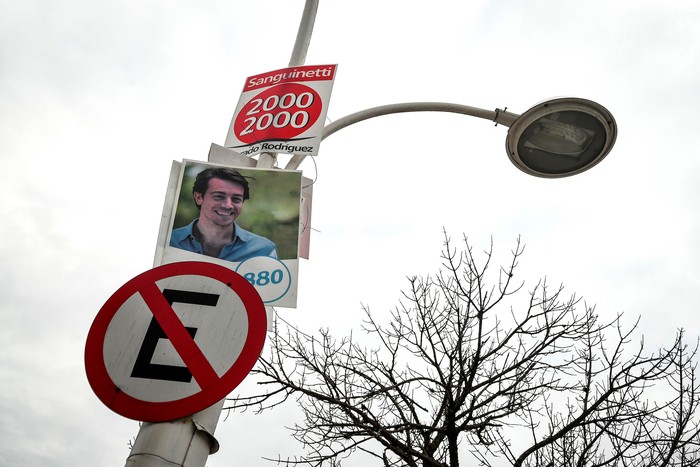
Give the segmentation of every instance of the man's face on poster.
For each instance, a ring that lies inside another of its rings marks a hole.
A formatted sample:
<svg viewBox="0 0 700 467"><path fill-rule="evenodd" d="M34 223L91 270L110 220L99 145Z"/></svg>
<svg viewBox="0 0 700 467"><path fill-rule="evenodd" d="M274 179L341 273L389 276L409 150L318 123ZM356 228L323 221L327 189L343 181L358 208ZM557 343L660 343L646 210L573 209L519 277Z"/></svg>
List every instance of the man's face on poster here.
<svg viewBox="0 0 700 467"><path fill-rule="evenodd" d="M244 188L242 185L229 181L217 178L213 178L209 181L208 188L204 194L194 192L194 199L196 203L200 208L200 220L208 221L213 224L220 226L230 226L242 212L244 199Z"/></svg>

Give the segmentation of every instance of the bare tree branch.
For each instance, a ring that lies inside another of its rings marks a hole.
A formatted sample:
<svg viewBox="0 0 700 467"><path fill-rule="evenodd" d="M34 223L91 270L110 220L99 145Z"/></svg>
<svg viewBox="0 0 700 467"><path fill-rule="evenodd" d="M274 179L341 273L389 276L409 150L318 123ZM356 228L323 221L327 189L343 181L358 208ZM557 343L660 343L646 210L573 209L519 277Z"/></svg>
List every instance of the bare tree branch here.
<svg viewBox="0 0 700 467"><path fill-rule="evenodd" d="M339 466L345 458L361 452L385 466L456 467L467 458L482 466L508 465L521 467L564 466L700 466L700 383L696 376L698 345L687 347L682 329L669 347L648 353L643 339L634 342L638 324L625 328L621 314L606 323L579 297L566 295L563 286L551 287L544 278L529 291L513 278L524 248L519 239L506 266L493 268L493 245L478 256L465 237L463 249L455 248L445 232L442 269L435 275L408 278L408 286L397 306L385 320L365 307L361 336L333 337L327 329L310 336L278 317L267 348L252 373L259 381L260 392L250 395L238 394L229 401L228 410L267 410L294 399L304 415L291 431L304 448L304 455L270 460L286 465Z"/></svg>

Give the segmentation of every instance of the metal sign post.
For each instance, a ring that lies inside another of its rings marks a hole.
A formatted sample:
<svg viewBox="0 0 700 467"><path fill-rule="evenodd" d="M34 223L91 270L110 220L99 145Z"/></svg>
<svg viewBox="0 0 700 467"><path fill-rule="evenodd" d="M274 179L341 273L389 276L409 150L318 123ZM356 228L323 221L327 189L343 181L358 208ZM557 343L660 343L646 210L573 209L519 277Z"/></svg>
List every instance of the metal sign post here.
<svg viewBox="0 0 700 467"><path fill-rule="evenodd" d="M210 407L191 416L168 422L143 422L126 463L126 467L204 467L209 454L215 453L218 449L219 445L213 435L224 403L223 399ZM303 13L289 66L298 66L304 64L314 25L319 0L306 0ZM276 160L276 154L268 152L259 155L257 166L263 168L273 167Z"/></svg>

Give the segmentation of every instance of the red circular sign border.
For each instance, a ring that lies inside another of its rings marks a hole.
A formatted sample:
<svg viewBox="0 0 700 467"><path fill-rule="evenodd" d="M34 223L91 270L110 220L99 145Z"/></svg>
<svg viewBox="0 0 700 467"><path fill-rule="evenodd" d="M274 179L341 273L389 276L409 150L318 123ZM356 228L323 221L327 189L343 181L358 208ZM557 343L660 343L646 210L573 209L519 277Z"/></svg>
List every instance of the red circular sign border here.
<svg viewBox="0 0 700 467"><path fill-rule="evenodd" d="M207 408L226 397L248 374L255 364L262 350L267 332L267 321L264 303L258 293L251 284L240 275L229 269L212 263L193 261L166 264L154 268L135 277L122 286L107 300L98 313L88 333L85 351L85 367L88 380L97 397L114 412L131 419L149 422L169 421L191 415ZM241 353L227 372L214 384L193 395L184 398L166 402L153 402L139 400L123 392L113 381L106 368L103 350L107 329L113 317L125 301L140 290L142 284L180 275L199 275L219 281L231 288L242 299L248 318L248 333Z"/></svg>

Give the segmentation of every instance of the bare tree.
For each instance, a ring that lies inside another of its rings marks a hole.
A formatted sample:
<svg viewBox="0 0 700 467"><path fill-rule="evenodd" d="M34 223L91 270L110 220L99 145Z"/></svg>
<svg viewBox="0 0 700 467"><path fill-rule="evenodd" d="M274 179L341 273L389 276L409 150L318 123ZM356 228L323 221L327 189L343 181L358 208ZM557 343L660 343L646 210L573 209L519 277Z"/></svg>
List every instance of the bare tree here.
<svg viewBox="0 0 700 467"><path fill-rule="evenodd" d="M278 318L269 346L252 373L260 381L261 393L230 398L229 410L266 410L293 398L300 405L304 418L292 429L305 454L275 459L283 464L335 465L355 453L364 452L385 466L457 467L461 461L483 466L700 466L700 427L697 410L700 399L700 385L696 377L697 346L686 347L682 329L669 347L649 352L642 338L634 342L635 323L625 330L620 315L603 323L593 308L575 296L565 296L562 286L551 288L544 279L529 291L513 277L524 248L519 239L506 267L492 267L493 245L478 258L465 237L463 249L455 248L445 234L442 269L435 275L409 278L409 289L387 320L381 320L365 307L364 336L334 338L327 329L310 336Z"/></svg>

